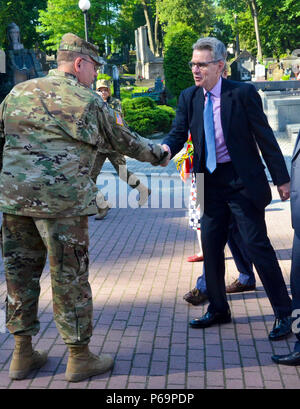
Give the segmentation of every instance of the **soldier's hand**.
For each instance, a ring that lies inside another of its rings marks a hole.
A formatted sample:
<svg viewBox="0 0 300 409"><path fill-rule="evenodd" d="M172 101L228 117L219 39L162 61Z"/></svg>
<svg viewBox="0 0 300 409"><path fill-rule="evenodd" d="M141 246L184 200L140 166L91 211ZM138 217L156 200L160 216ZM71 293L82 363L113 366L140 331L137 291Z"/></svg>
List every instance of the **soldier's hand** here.
<svg viewBox="0 0 300 409"><path fill-rule="evenodd" d="M169 164L171 157L171 152L169 146L165 144L161 145L160 145L162 149L163 149L165 153L167 152L167 155L165 154L164 160L160 163L160 166L165 167Z"/></svg>
<svg viewBox="0 0 300 409"><path fill-rule="evenodd" d="M159 166L157 165L163 166L167 166L168 162L169 162L168 153L160 144L154 144L156 145L152 145L152 151L153 155L158 159L150 163L154 166Z"/></svg>

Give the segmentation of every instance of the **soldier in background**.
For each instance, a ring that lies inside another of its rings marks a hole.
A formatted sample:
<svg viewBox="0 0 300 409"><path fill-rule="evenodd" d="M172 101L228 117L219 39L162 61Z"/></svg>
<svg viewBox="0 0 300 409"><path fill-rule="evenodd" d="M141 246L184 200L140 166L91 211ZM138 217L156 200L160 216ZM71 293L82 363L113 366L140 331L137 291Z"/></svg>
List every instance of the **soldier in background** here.
<svg viewBox="0 0 300 409"><path fill-rule="evenodd" d="M104 103L90 88L97 75L97 69L100 62L96 47L73 34L69 33L62 37L57 56L58 69L50 71L46 77L30 80L16 85L0 106L0 209L3 213L3 254L7 286L7 311L6 326L15 337L15 347L8 375L13 379L24 379L32 369L40 368L47 361L47 352L33 350L31 337L38 333L40 326L38 318L39 282L48 253L52 286L54 318L59 332L69 349L69 355L65 377L69 381L75 382L109 370L113 365L113 358L108 355L96 356L90 352L88 346L92 333L92 295L88 279L89 253L88 216L98 213L95 200L98 189L90 178L90 173L97 150L107 154L113 150L155 165L164 164L167 159L160 146L131 133L124 123L109 115Z"/></svg>
<svg viewBox="0 0 300 409"><path fill-rule="evenodd" d="M125 156L117 152L103 153L98 150L91 174L92 179L96 184L97 177L100 173L106 159L109 159L120 178L128 184L133 189L135 188L139 191L140 197L138 202L140 207L145 204L151 192L151 190L141 183L139 178L133 173L127 169ZM120 115L122 114L121 100L111 97L111 86L109 81L103 79L96 82L96 92L100 95L107 107L112 109ZM111 207L110 203L105 200L103 193L99 190L97 197L98 213L95 217L96 220L102 220L107 214Z"/></svg>

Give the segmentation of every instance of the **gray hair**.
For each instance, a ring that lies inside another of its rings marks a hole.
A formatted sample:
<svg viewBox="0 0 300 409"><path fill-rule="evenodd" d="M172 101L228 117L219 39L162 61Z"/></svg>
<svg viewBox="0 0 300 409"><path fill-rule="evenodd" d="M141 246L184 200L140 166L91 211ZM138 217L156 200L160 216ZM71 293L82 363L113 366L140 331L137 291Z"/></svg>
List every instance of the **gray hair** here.
<svg viewBox="0 0 300 409"><path fill-rule="evenodd" d="M223 60L225 63L227 56L227 51L225 46L221 41L216 38L212 37L205 37L198 39L196 43L192 45L193 50L201 50L206 49L211 51L212 52L213 60Z"/></svg>

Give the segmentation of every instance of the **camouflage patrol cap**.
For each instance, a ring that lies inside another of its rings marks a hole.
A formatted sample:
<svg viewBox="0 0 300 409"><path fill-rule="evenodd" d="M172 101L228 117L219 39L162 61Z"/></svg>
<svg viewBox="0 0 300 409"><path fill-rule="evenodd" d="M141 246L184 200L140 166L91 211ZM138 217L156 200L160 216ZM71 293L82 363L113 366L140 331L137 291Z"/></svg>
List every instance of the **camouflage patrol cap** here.
<svg viewBox="0 0 300 409"><path fill-rule="evenodd" d="M100 65L104 64L104 60L98 54L98 46L86 41L72 33L68 33L63 36L58 50L61 51L70 51L77 52L81 54L89 56L94 62Z"/></svg>
<svg viewBox="0 0 300 409"><path fill-rule="evenodd" d="M110 89L111 86L110 81L103 79L101 79L96 82L96 90L98 90L100 88L106 88Z"/></svg>

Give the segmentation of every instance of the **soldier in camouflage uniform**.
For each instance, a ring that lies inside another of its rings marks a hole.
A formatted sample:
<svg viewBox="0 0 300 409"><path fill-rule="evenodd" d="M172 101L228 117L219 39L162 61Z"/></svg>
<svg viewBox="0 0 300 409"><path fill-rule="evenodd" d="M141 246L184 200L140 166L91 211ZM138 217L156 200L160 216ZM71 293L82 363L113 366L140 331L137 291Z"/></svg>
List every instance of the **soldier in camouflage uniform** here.
<svg viewBox="0 0 300 409"><path fill-rule="evenodd" d="M48 253L49 258L53 299L54 317L58 330L70 350L65 378L70 381L78 381L110 369L114 362L109 355L94 356L87 347L92 334L92 296L88 278L88 216L97 213L95 199L98 190L90 176L97 150L106 153L116 151L155 165L165 163L167 159L161 147L131 133L125 125L107 112L102 101L90 88L97 74L99 59L96 47L73 34L69 33L63 36L57 56L59 69L50 71L47 77L30 80L16 85L0 106L0 209L3 213L3 254L7 286L7 327L14 336L16 344L9 372L11 379L24 379L30 370L41 367L47 361L47 353L32 350L31 337L39 332L39 323L37 315L40 289L39 281Z"/></svg>
<svg viewBox="0 0 300 409"><path fill-rule="evenodd" d="M117 152L112 152L108 154L104 154L100 151L97 153L93 168L92 167L91 177L95 183L106 159L107 159L111 162L120 178L126 182L131 188L135 188L139 191L140 197L138 202L141 207L146 202L151 192L152 191L142 184L137 176L127 169L125 156ZM103 79L96 82L96 91L101 97L107 106L107 107L117 111L121 116L122 112L121 102L119 99L111 97L111 86L109 81ZM97 197L97 205L99 202L98 213L95 218L97 220L102 220L106 215L110 209L110 204L105 199L101 191L99 191Z"/></svg>

